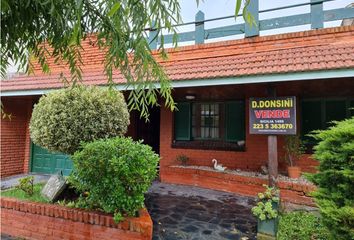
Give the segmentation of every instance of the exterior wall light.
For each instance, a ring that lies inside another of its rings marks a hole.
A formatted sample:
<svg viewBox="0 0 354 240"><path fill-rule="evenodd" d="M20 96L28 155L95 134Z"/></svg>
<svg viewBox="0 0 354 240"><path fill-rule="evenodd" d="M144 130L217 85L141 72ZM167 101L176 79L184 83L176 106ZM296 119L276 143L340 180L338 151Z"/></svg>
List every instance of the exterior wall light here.
<svg viewBox="0 0 354 240"><path fill-rule="evenodd" d="M196 96L192 94L189 94L185 95L185 98L188 100L193 100L197 97Z"/></svg>

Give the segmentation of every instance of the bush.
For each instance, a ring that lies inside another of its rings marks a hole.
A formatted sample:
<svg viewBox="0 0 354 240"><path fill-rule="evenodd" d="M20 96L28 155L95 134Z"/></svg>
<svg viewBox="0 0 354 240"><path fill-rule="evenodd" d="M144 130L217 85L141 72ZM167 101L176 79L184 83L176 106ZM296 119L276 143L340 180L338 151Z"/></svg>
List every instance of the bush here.
<svg viewBox="0 0 354 240"><path fill-rule="evenodd" d="M319 172L309 177L319 188L314 195L322 216L324 224L328 227L335 239L354 239L354 117L340 122L336 122L334 126L326 130L316 132L313 137L320 141L315 148L314 158L318 160L320 164L318 168Z"/></svg>
<svg viewBox="0 0 354 240"><path fill-rule="evenodd" d="M270 187L266 185L262 185L267 189L263 192L257 194L257 201L256 206L254 206L251 210L252 214L262 221L269 219L274 219L278 217L278 205L280 200L279 197L279 190L273 187Z"/></svg>
<svg viewBox="0 0 354 240"><path fill-rule="evenodd" d="M34 176L29 176L19 179L19 185L16 186L16 188L21 190L27 194L27 195L32 196L34 193Z"/></svg>
<svg viewBox="0 0 354 240"><path fill-rule="evenodd" d="M83 144L83 148L75 153L72 157L74 165L74 169L71 175L70 180L75 187L82 192L88 192L86 198L88 203L97 207L108 213L115 213L115 219L120 220L123 213L132 216L140 209L144 206L144 194L148 189L156 175L156 169L159 159L158 155L153 152L151 147L140 142L135 142L130 138L118 137L113 139L100 140L93 142Z"/></svg>
<svg viewBox="0 0 354 240"><path fill-rule="evenodd" d="M291 212L293 213L288 213L280 217L277 236L277 240L325 240L329 239L329 233L327 229L322 225L320 219L310 213L304 212Z"/></svg>
<svg viewBox="0 0 354 240"><path fill-rule="evenodd" d="M125 135L129 122L129 115L123 94L112 89L105 89L97 87L91 87L79 86L72 88L64 89L52 92L42 97L34 107L30 124L30 134L34 143L51 151L57 151L72 155L78 149L81 141L85 142Z"/></svg>

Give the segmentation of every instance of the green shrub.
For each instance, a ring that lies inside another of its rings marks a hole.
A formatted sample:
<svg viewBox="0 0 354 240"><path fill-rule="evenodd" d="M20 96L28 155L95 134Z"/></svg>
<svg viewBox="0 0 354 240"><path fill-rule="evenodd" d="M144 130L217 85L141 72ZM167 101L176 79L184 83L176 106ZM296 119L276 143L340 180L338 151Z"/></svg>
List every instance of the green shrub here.
<svg viewBox="0 0 354 240"><path fill-rule="evenodd" d="M321 223L320 219L310 213L304 212L290 212L292 213L287 213L281 216L278 227L277 239L280 240L328 240L330 236L328 231Z"/></svg>
<svg viewBox="0 0 354 240"><path fill-rule="evenodd" d="M318 187L314 195L322 216L323 222L331 232L335 239L354 239L354 117L340 122L336 122L334 126L326 130L316 132L313 137L320 141L315 148L314 158L318 160L320 164L318 168L319 172L309 177Z"/></svg>
<svg viewBox="0 0 354 240"><path fill-rule="evenodd" d="M88 192L86 199L89 205L97 207L108 213L115 213L115 220L122 220L122 213L131 216L135 215L144 205L144 194L147 191L156 175L156 169L159 159L158 155L153 152L150 146L142 144L141 142L135 142L130 138L118 137L113 139L99 140L89 143L84 143L82 149L76 152L72 157L74 165L74 169L70 177L70 181L76 188L82 192Z"/></svg>
<svg viewBox="0 0 354 240"><path fill-rule="evenodd" d="M29 176L19 179L19 185L16 186L16 188L21 190L26 194L30 196L32 196L34 193L34 177L32 176Z"/></svg>
<svg viewBox="0 0 354 240"><path fill-rule="evenodd" d="M77 86L78 87L64 89L52 92L42 97L34 107L30 124L30 135L34 143L51 151L57 151L72 155L78 149L81 141L85 142L125 135L129 122L129 115L123 94L112 89L105 89L97 87L93 87Z"/></svg>
<svg viewBox="0 0 354 240"><path fill-rule="evenodd" d="M272 219L277 218L278 214L278 209L277 205L279 204L279 190L275 188L267 186L268 185L262 185L267 189L263 192L257 194L257 201L256 206L254 206L251 210L253 215L257 217L259 219L263 221L268 219Z"/></svg>

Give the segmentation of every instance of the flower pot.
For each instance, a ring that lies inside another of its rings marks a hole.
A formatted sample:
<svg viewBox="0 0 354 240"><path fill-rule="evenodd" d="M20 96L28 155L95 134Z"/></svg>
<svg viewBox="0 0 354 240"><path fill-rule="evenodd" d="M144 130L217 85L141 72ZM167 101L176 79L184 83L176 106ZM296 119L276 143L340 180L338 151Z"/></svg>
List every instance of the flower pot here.
<svg viewBox="0 0 354 240"><path fill-rule="evenodd" d="M257 232L260 233L269 235L274 236L276 236L277 230L277 218L275 219L270 219L262 220L258 219L257 228Z"/></svg>
<svg viewBox="0 0 354 240"><path fill-rule="evenodd" d="M289 166L288 169L288 176L291 178L299 178L301 175L301 168L299 167L293 166Z"/></svg>

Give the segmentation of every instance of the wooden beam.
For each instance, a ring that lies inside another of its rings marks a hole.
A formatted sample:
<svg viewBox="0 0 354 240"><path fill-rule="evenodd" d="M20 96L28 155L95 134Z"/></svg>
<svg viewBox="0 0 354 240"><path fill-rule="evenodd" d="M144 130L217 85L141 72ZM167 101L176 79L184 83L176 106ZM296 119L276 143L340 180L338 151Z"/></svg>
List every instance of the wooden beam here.
<svg viewBox="0 0 354 240"><path fill-rule="evenodd" d="M316 29L323 28L324 26L324 17L323 6L323 2L320 0L311 0L311 29Z"/></svg>
<svg viewBox="0 0 354 240"><path fill-rule="evenodd" d="M278 175L278 162L277 143L277 136L275 135L269 135L268 138L268 161L269 181L269 186L273 186L272 187L276 186L276 182Z"/></svg>
<svg viewBox="0 0 354 240"><path fill-rule="evenodd" d="M245 23L245 37L250 37L259 36L259 0L250 0L250 2L247 8L247 9L252 15L254 19L255 26L254 27L253 22L252 25Z"/></svg>
<svg viewBox="0 0 354 240"><path fill-rule="evenodd" d="M200 44L204 43L205 33L204 27L204 23L205 17L203 12L199 10L195 17L195 22L196 20L195 27L195 44Z"/></svg>
<svg viewBox="0 0 354 240"><path fill-rule="evenodd" d="M149 33L148 41L149 43L150 49L157 49L157 37L158 37L157 35L158 33L156 29L153 29L156 27L156 23L154 20L152 23L151 29Z"/></svg>
<svg viewBox="0 0 354 240"><path fill-rule="evenodd" d="M268 138L268 178L269 176L268 181L269 181L268 185L275 188L276 184L278 175L278 159L277 140L277 136L275 135L269 135ZM276 97L276 89L274 85L270 84L267 89L268 95L271 97Z"/></svg>

